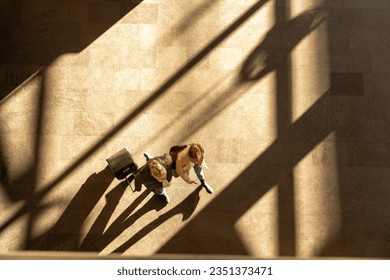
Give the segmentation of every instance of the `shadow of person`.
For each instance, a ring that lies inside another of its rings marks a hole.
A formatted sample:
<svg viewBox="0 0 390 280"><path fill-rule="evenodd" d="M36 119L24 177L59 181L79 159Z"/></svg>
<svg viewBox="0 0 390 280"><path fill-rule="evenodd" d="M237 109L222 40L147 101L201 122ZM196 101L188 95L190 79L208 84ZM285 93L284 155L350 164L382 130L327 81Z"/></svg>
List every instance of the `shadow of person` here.
<svg viewBox="0 0 390 280"><path fill-rule="evenodd" d="M81 231L83 224L88 216L101 198L114 179L114 176L109 167L108 166L100 172L92 174L80 188L54 226L46 232L39 236L29 241L26 245L26 250L78 250Z"/></svg>
<svg viewBox="0 0 390 280"><path fill-rule="evenodd" d="M294 145L286 145L285 139L294 139L298 136L305 136L313 130L307 129L312 124L312 120L323 120L317 109L328 108L325 96L321 100L298 121L281 134L272 145L268 148L239 175L209 204L194 218L161 247L158 253L168 253L245 255L251 254L240 231L237 227L237 223L250 208L254 205L275 185L287 188L291 186L293 182L290 169L294 165L312 150L311 142L302 148L297 149ZM215 116L231 102L236 102L241 93L247 92L250 86L272 71L285 72L287 78L290 70L285 67L290 65L288 59L295 47L325 21L325 15L321 9L314 9L303 13L290 20L280 22L277 18L277 23L254 49L243 62L235 85L230 88L219 102L212 103L218 105L217 109L210 107L205 109L209 120ZM289 213L295 211L290 209L291 204L281 203L278 210L280 214L278 218L282 222L286 221L284 228L291 229L291 221ZM295 248L295 241L290 242L291 232L286 231L279 242L281 253L290 256L290 252L286 253L291 247ZM284 100L283 96L286 92L282 86L284 80L276 77L277 86L276 91L277 99ZM329 133L326 126L320 126L321 130L314 136L310 135L314 143ZM283 108L277 103L277 114L285 114ZM258 223L257 218L253 215L253 222ZM257 236L252 236L250 242L254 241ZM286 153L290 158L282 159Z"/></svg>
<svg viewBox="0 0 390 280"><path fill-rule="evenodd" d="M159 211L164 206L161 201L157 201L153 198L135 213L129 217L129 216L146 198L150 194L150 190L146 190L138 196L130 206L108 227L106 231L104 231L108 224L110 218L115 209L115 208L119 201L117 193L123 193L125 188L118 186L106 195L106 205L96 219L90 230L83 241L80 246L80 251L95 251L100 252L126 229L140 217L148 212L154 210Z"/></svg>
<svg viewBox="0 0 390 280"><path fill-rule="evenodd" d="M275 69L284 70L279 68L289 64L286 62L292 51L298 44L305 37L320 25L325 19L325 15L322 10L317 8L305 12L289 21L275 25L267 34L264 40L252 51L243 64L239 76L239 82L246 82L258 80L266 75Z"/></svg>
<svg viewBox="0 0 390 280"><path fill-rule="evenodd" d="M200 198L200 192L202 189L202 187L198 187L185 199L175 207L163 214L133 235L129 240L116 249L115 249L113 253L122 253L124 252L147 235L149 233L161 225L168 220L176 215L182 215L182 221L189 219L194 212L199 202ZM133 218L131 218L129 222L133 224ZM137 216L133 217L136 218L139 214L133 214Z"/></svg>

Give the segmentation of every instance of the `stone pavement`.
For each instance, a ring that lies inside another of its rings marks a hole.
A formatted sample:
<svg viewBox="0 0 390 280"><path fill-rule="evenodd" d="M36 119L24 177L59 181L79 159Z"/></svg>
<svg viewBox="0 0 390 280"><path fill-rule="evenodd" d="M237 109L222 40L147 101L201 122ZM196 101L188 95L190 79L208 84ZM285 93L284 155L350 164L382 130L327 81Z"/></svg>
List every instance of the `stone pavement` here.
<svg viewBox="0 0 390 280"><path fill-rule="evenodd" d="M115 0L22 0L14 1L0 0L0 252L4 254L22 251L47 251L88 252L106 256L114 252L128 256L140 257L169 254L244 256L259 258L276 258L290 256L300 258L331 257L390 258L390 147L389 143L390 129L390 78L390 0L198 0ZM171 145L201 141L206 149L205 158L210 168L206 172L207 181L214 187L215 193L210 195L203 189L175 178L168 190L172 202L167 205L144 189L138 193L112 175L104 160L126 146L140 166L144 163L143 151L158 155L166 153Z"/></svg>

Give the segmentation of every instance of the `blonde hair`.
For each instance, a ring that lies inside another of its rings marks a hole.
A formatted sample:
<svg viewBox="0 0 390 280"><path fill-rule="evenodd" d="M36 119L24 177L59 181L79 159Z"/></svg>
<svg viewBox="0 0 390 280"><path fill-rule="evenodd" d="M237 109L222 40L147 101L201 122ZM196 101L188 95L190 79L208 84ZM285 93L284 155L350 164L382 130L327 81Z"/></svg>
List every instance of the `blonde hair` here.
<svg viewBox="0 0 390 280"><path fill-rule="evenodd" d="M201 164L203 160L203 155L205 151L203 145L200 143L192 143L189 148L189 154L190 158L197 160L198 164Z"/></svg>
<svg viewBox="0 0 390 280"><path fill-rule="evenodd" d="M149 163L149 165L150 171L152 176L159 179L165 179L167 175L167 172L164 166L158 161L154 159Z"/></svg>

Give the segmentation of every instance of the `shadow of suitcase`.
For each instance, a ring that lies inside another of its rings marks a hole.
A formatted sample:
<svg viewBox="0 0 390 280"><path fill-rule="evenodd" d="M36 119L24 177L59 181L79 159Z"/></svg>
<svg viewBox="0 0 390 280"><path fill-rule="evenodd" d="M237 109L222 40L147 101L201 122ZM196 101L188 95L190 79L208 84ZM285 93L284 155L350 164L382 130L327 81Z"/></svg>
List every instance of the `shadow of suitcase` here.
<svg viewBox="0 0 390 280"><path fill-rule="evenodd" d="M138 169L138 165L135 163L131 154L126 148L123 148L123 149L111 156L107 159L106 160L112 172L113 172L115 177L120 180L124 179L129 175L136 172Z"/></svg>

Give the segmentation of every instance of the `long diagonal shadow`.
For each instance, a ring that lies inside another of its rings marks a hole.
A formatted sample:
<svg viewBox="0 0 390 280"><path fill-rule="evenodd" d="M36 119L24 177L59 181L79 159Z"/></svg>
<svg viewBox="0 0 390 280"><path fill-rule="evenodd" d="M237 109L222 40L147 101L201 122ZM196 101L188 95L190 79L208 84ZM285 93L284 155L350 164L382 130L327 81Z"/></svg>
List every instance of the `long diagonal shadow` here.
<svg viewBox="0 0 390 280"><path fill-rule="evenodd" d="M107 227L108 223L113 211L113 204L117 205L116 195L110 194L112 193L107 194L107 203L98 217L80 246L80 251L94 251L99 252L103 250L126 230L134 224L139 219L150 211L160 211L166 204L158 197L154 195L139 209L133 213L137 206L149 195L150 191L146 190L138 196L130 206L126 209ZM126 243L121 245L115 252L122 252L144 237L150 232L155 229L173 216L181 214L183 215L183 221L187 220L194 212L200 198L199 193L202 188L197 188L185 199L174 208L163 214L155 221L141 229L131 238ZM116 187L110 192L116 192ZM113 196L113 199L109 198Z"/></svg>
<svg viewBox="0 0 390 280"><path fill-rule="evenodd" d="M74 15L84 12L88 13L88 23L96 20L101 21L101 15L106 13L104 7L99 4L92 7L88 1L80 1L72 2L50 1L34 7L34 2L20 1L1 1L0 6L0 64L4 67L0 79L5 82L0 84L0 104L7 102L6 98L25 83L27 78L35 72L34 79L40 79L38 93L34 134L37 138L32 140L33 146L33 156L29 168L16 178L3 180L1 185L5 190L11 201L24 201L24 205L19 212L2 225L0 232L6 228L22 215L28 215L28 220L25 238L25 246L29 246L33 227L38 213L30 210L37 208L48 189L41 193L37 193L37 176L43 148L41 138L44 133L45 110L47 98L46 70L45 66L50 65L56 58L65 53L80 52L122 17L137 6L142 0L132 1L132 3L107 3L116 10L109 18L105 18L96 29L92 28L87 36L82 37L79 33L81 29L81 22L76 21L65 24L57 18L67 13ZM7 172L7 166L3 163L1 171ZM0 138L1 146L5 144ZM79 21L86 20L84 16ZM1 154L1 161L3 162L3 154Z"/></svg>
<svg viewBox="0 0 390 280"><path fill-rule="evenodd" d="M191 20L188 20L188 16L183 17L176 25L177 27L170 30L170 33L163 35L169 37L167 38L173 37L177 37L185 33L190 27L200 19L203 14L205 10L207 10L211 9L214 5L218 4L218 1L210 1L206 0L201 3L193 10L192 10L190 14L191 16Z"/></svg>
<svg viewBox="0 0 390 280"><path fill-rule="evenodd" d="M231 90L238 89L233 95L239 95L241 91L263 77L271 71L277 71L277 107L278 138L270 148L230 185L195 219L180 233L159 251L166 253L180 253L182 249L176 243L180 243L181 237L191 235L193 228L207 228L212 230L208 232L206 240L200 238L190 253L242 254L246 254L244 246L239 245L239 236L235 234L225 234L222 238L219 233L234 232L234 225L241 216L248 209L272 187L278 184L279 214L279 250L281 255L295 255L295 220L293 215L295 207L291 199L294 185L293 181L292 170L296 163L303 157L332 130L336 129L335 125L330 126L326 125L323 132L314 134L316 138L305 146L292 148L286 153L291 157L279 165L278 161L285 150L285 146L296 137L300 138L305 132L301 130L301 126L307 127L311 120L320 117L312 115L312 110L308 111L303 118L290 126L288 122L290 118L289 113L291 105L288 101L290 92L288 85L288 58L293 48L306 36L319 26L326 19L320 9L312 9L291 20L277 23L266 36L264 40L249 56L242 67L238 84ZM212 212L221 213L226 206L224 201L230 201L228 208L232 212L229 217L216 221L208 213ZM234 96L229 102L229 96L220 102L224 105L217 110L209 108L209 119L214 117L234 100ZM256 179L260 176L264 176L263 182L259 184ZM204 123L198 122L198 130ZM209 244L206 249L202 244ZM322 103L318 102L318 106L322 107ZM223 246L226 242L230 246ZM310 138L302 138L306 141ZM217 223L218 227L212 225ZM281 16L277 15L277 20Z"/></svg>
<svg viewBox="0 0 390 280"><path fill-rule="evenodd" d="M217 99L212 102L208 102L208 104L203 110L204 114L200 113L195 116L191 130L183 131L179 131L171 138L178 139L177 142L182 142L191 135L194 131L198 131L232 104L259 81L259 80L272 71L278 71L282 73L286 73L286 60L293 48L297 46L299 42L322 24L325 20L325 16L320 9L312 9L285 23L274 26L267 34L263 42L256 47L246 59L236 80L236 83L227 88ZM163 128L154 135L161 135L167 127ZM194 101L196 104L202 100L202 95ZM207 113L207 122L202 118Z"/></svg>
<svg viewBox="0 0 390 280"><path fill-rule="evenodd" d="M330 230L337 230L336 235L327 240L320 252L320 256L389 257L389 229L386 222L389 217L387 178L388 172L381 167L389 167L388 148L386 140L378 140L373 143L366 144L367 132L361 127L346 128L350 123L350 119L345 123L345 113L347 109L353 118L364 119L359 103L355 109L356 96L353 97L350 104L346 104L344 100L331 95L344 93L337 93L337 82L330 85L330 89L296 121L290 125L288 121L291 116L291 98L289 84L288 58L280 55L272 48L273 44L267 44L263 42L250 56L244 65L242 73L243 81L255 81L271 71L277 70L278 139L230 184L196 217L160 249L158 253L223 254L250 254L241 244L240 232L235 228L240 218L271 189L277 185L278 191L278 218L282 217L277 223L278 236L275 240L279 250L279 255L294 255L296 246L295 219L294 188L293 168L330 134L335 132L336 140L333 144L336 148L337 166L337 175L339 185L341 224ZM353 143L349 143L347 161L345 163L345 137L353 138ZM357 174L367 167L368 175ZM257 216L252 216L253 220L252 226L256 226ZM367 102L367 99L359 97L359 102ZM374 132L382 137L384 132ZM184 240L191 240L190 244L182 242ZM375 178L379 175L387 175L382 178ZM274 53L269 56L268 48ZM252 238L257 241L257 235ZM285 200L282 196L289 197ZM336 91L332 89L335 85Z"/></svg>
<svg viewBox="0 0 390 280"><path fill-rule="evenodd" d="M111 194L107 194L107 203L98 217L80 246L80 251L101 251L140 217L150 211L154 210L159 211L163 206L162 201L156 201L154 196L135 213L131 214L151 192L146 189L142 194L138 196L130 206L122 212L110 226L106 229L110 218L112 214L112 199L110 198ZM112 190L115 191L116 187Z"/></svg>
<svg viewBox="0 0 390 280"><path fill-rule="evenodd" d="M7 172L8 169L7 164L4 160L3 155L3 151L2 153L3 148L1 144L2 144L0 141L0 187L2 187L7 188L9 185L9 180Z"/></svg>
<svg viewBox="0 0 390 280"><path fill-rule="evenodd" d="M285 184L292 180L291 168L307 155L313 148L331 132L337 129L338 118L336 114L328 114L335 109L327 92L298 120L291 125L271 146L228 186L186 226L161 248L159 253L183 253L180 241L182 236L187 237L196 235L197 239L192 239L193 246L186 248L186 253L199 254L249 254L244 249L235 247L231 240L239 240L240 236L235 229L235 224L244 213L249 209L267 192L273 187L280 184ZM212 213L224 213L225 219L214 220ZM198 236L194 230L202 228L207 229L207 234ZM313 123L317 123L313 132ZM203 244L209 244L205 248ZM224 246L221 244L229 244Z"/></svg>
<svg viewBox="0 0 390 280"><path fill-rule="evenodd" d="M35 193L31 201L40 202L50 191L54 187L68 176L94 153L105 143L120 131L133 119L149 106L161 95L186 74L191 69L195 66L208 54L217 46L222 42L234 31L244 23L249 18L265 4L269 0L261 0L257 2L249 9L202 50L177 72L172 76L142 104L139 106L132 112L119 124L109 132L91 148L86 152L64 172L40 191ZM22 216L29 213L30 207L27 205L20 209L20 210L1 225L0 232L4 230L15 221Z"/></svg>
<svg viewBox="0 0 390 280"><path fill-rule="evenodd" d="M114 179L114 177L109 167L108 166L100 172L92 174L80 188L54 226L43 234L35 238L30 238L27 242L26 249L33 250L77 250L79 245L79 239L82 226L88 216L109 186ZM124 191L126 186L122 183L115 188L116 192L115 197L120 198ZM34 213L34 215L39 215L39 213Z"/></svg>
<svg viewBox="0 0 390 280"><path fill-rule="evenodd" d="M171 218L177 215L182 215L182 220L184 221L188 219L192 215L195 210L200 198L200 191L203 187L198 187L186 198L183 201L173 208L161 215L154 221L150 223L137 232L127 241L116 249L115 249L113 253L123 253L137 242L139 241L152 231L156 229L161 225ZM134 215L125 220L124 227L128 227L130 225L134 222L134 218L137 219L137 216L133 217Z"/></svg>
<svg viewBox="0 0 390 280"><path fill-rule="evenodd" d="M365 79L371 75L366 73L366 69L354 64L353 73L336 73L334 75L349 76L351 80L362 79L359 83L350 84L342 90L352 102L359 98L361 108L344 108L350 110L347 121L343 123L343 128L338 131L336 137L338 141L336 154L339 174L337 180L339 191L338 203L340 216L336 234L330 237L318 252L318 256L325 257L342 257L386 259L390 259L390 226L389 222L390 214L389 169L390 163L389 126L382 127L379 120L385 119L388 124L388 113L389 101L387 97L389 84L388 74L384 75L381 83L376 80ZM389 25L389 10L378 9L363 18L355 11L344 11L335 17L342 17L344 22L353 22L350 28L343 32L343 38L352 38L354 30L359 30L360 38L349 50L353 50L360 47L366 49L365 58L370 51L371 60L386 62L390 57L389 52L376 52L382 45L382 36L375 38L366 36L365 29L360 27L360 22L375 22L375 29L380 32ZM329 45L333 47L340 44L339 38L340 30L344 25L331 16L329 27ZM335 55L330 57L330 65L350 64L352 59L348 56L341 58L335 50ZM374 70L376 76L381 73L388 73L389 69L388 63L384 63L385 66ZM377 18L385 15L386 22L376 22ZM332 0L326 0L323 4L328 5ZM360 21L351 20L351 18L360 18ZM353 59L360 57L353 54Z"/></svg>
<svg viewBox="0 0 390 280"><path fill-rule="evenodd" d="M26 79L43 66L49 65L57 58L63 54L70 53L79 53L123 17L139 5L144 0L122 1L103 1L106 3L98 3L94 1L70 1L52 0L37 4L30 1L17 0L11 1L0 1L0 65L4 66L4 76L0 85L0 103L6 96L23 83ZM88 33L82 33L82 28L88 29ZM25 67L14 67L21 65Z"/></svg>

